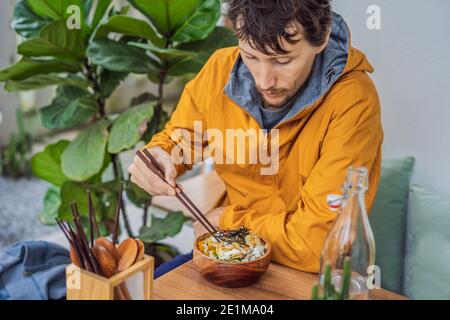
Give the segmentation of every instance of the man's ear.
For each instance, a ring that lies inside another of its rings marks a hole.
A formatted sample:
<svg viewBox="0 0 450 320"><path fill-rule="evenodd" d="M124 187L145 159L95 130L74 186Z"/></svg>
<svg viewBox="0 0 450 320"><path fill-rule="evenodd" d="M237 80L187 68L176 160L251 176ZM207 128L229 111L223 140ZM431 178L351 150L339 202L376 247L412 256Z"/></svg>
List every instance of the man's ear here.
<svg viewBox="0 0 450 320"><path fill-rule="evenodd" d="M331 32L331 28L330 28L327 33L326 38L324 42L321 46L316 47L316 54L320 54L326 47L328 43L330 36Z"/></svg>

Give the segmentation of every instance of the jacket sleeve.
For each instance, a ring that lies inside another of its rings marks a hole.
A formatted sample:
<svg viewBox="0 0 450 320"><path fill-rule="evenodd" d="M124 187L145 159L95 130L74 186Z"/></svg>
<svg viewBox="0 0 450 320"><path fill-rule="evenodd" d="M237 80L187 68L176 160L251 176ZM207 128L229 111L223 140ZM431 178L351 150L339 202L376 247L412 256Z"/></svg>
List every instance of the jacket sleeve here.
<svg viewBox="0 0 450 320"><path fill-rule="evenodd" d="M349 166L366 166L369 171L369 190L366 196L366 206L368 211L371 209L379 181L381 161L381 145L383 138L383 134L381 126L379 101L375 91L371 98L362 93L358 99L352 92L353 97L344 106L341 99L335 99L334 105L340 104L339 108L335 108L329 122L327 132L323 140L320 157L310 174L306 179L303 186L296 211L292 212L268 213L262 213L237 204L232 204L226 207L220 221L220 228L236 228L243 225L253 230L270 241L272 248L272 260L296 269L311 272L319 272L320 256L323 244L329 230L336 216L329 208L326 202L326 195L333 193L340 193Z"/></svg>
<svg viewBox="0 0 450 320"><path fill-rule="evenodd" d="M192 169L192 165L202 160L202 150L208 143L202 139L202 133L205 128L205 112L207 104L206 97L211 94L211 84L217 69L218 55L216 51L208 60L194 79L188 82L184 89L177 105L169 120L162 131L154 135L149 143L142 148L148 148L158 146L170 154L175 162L178 175L182 174L187 170Z"/></svg>
<svg viewBox="0 0 450 320"><path fill-rule="evenodd" d="M202 126L204 122L202 113L198 108L192 97L190 90L190 86L194 78L184 89L176 108L162 131L154 135L149 143L142 148L160 147L172 156L173 161L174 160L178 175L183 174L186 170L190 170L195 162L202 153L202 145L196 147L196 140L202 142L201 137L195 136L195 125Z"/></svg>

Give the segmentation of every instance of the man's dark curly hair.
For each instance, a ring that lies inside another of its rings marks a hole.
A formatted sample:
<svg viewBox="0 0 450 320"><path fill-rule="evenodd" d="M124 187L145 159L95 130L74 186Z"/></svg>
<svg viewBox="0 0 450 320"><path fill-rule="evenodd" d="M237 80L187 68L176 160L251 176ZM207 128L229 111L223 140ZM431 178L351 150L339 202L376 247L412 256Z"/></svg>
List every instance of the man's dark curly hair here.
<svg viewBox="0 0 450 320"><path fill-rule="evenodd" d="M284 54L287 52L281 46L279 41L283 37L287 42L292 44L296 42L295 37L296 33L287 33L285 28L291 25L297 26L304 37L312 46L319 46L325 43L328 32L331 26L332 20L332 14L330 0L230 0L229 5L228 16L239 39L246 41L255 49L266 54L270 54L267 48L272 49L275 53Z"/></svg>

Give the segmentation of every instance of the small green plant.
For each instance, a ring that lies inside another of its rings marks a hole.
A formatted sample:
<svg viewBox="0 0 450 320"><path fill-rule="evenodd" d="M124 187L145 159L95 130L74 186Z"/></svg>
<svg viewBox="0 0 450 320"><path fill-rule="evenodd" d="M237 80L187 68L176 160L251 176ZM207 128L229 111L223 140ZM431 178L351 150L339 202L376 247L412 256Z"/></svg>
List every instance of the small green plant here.
<svg viewBox="0 0 450 320"><path fill-rule="evenodd" d="M44 150L33 157L32 168L36 176L52 184L44 198L44 209L40 216L42 223L54 224L55 219L71 220L70 203L76 201L83 216L87 217L86 189L91 190L97 219L104 234L111 234L115 209L120 204L123 213L125 229L130 237L138 236L145 242L148 250L154 249L165 257L170 250L162 250L160 240L178 233L185 220L181 212L170 213L163 219L147 227L147 216L152 197L130 181L130 177L124 174L119 155L123 152L136 148L139 143L148 142L156 132L160 131L168 120L170 111L163 108L165 86L175 78L195 75L214 51L219 48L233 45L237 42L230 30L215 26L220 16L220 0L130 0L128 6L117 8L111 0L94 1L90 0L19 0L15 7L12 27L23 39L18 48L18 53L23 56L17 63L0 72L0 81L5 82L5 90L12 91L31 90L57 85L56 94L50 105L39 108L43 126L52 130L79 129L79 135L72 141L62 140L46 146ZM110 112L107 107L107 102L120 84L130 74L142 74L157 85L156 92L146 92L133 99L121 112ZM124 204L116 201L121 182L125 182L125 188L128 199L143 212L143 223L138 235L130 226ZM80 28L68 28L67 21L77 18L68 7L79 7ZM141 14L142 20L128 13L131 8Z"/></svg>
<svg viewBox="0 0 450 320"><path fill-rule="evenodd" d="M325 266L325 271L323 275L324 280L322 286L318 283L314 284L312 289L311 300L346 300L350 299L349 293L351 278L351 259L348 255L344 260L344 266L342 278L342 285L340 290L337 290L335 286L332 282L331 269L331 265L327 262Z"/></svg>
<svg viewBox="0 0 450 320"><path fill-rule="evenodd" d="M26 177L32 177L31 162L31 158L33 139L30 133L26 131L24 124L23 113L19 107L16 113L18 132L15 132L10 135L8 146L4 147L0 147L0 175L13 178Z"/></svg>

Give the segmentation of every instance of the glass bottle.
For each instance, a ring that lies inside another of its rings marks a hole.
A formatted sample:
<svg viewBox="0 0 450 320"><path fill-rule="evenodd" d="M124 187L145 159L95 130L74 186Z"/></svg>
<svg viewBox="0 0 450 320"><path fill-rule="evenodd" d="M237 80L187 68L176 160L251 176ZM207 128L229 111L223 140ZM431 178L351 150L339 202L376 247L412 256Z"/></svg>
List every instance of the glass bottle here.
<svg viewBox="0 0 450 320"><path fill-rule="evenodd" d="M321 268L319 278L319 293L329 299L368 299L368 267L375 264L375 244L365 206L365 194L368 188L368 170L364 167L351 168L350 166L344 188L343 202L336 219L325 241L321 256Z"/></svg>

